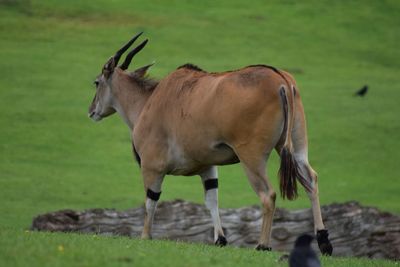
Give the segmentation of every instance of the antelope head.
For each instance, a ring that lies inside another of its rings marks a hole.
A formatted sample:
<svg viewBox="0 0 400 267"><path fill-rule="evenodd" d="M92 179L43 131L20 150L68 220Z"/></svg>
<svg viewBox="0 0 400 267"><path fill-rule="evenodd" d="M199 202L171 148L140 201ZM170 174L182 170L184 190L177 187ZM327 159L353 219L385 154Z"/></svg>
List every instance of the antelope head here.
<svg viewBox="0 0 400 267"><path fill-rule="evenodd" d="M142 33L142 32L135 36L127 43L114 54L105 64L102 69L101 73L96 78L94 82L96 88L96 92L91 104L89 107L88 116L95 121L100 121L101 119L111 115L116 112L115 105L115 99L112 88L113 88L113 81L119 77L115 77L118 70L123 71L127 69L133 57L146 45L148 41L147 39L135 48L127 55L125 60L122 64L118 66L119 60L124 52L126 52L129 48L136 40Z"/></svg>

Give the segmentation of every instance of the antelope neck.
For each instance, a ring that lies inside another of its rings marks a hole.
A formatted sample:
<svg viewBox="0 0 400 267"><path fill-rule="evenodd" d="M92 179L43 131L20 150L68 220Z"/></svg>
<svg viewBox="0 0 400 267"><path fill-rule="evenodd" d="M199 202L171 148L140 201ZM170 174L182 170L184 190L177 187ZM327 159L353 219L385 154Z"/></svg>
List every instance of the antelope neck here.
<svg viewBox="0 0 400 267"><path fill-rule="evenodd" d="M124 83L115 86L114 95L114 101L113 105L115 109L120 115L132 131L140 115L143 108L150 96L152 92L147 92L143 90L138 86L133 86L131 81L129 85L126 80Z"/></svg>

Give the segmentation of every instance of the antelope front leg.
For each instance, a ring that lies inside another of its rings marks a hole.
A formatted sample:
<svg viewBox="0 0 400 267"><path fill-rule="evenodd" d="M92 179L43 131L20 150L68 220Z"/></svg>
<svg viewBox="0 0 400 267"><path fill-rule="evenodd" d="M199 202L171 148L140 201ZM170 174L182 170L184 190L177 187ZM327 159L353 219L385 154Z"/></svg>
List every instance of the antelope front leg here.
<svg viewBox="0 0 400 267"><path fill-rule="evenodd" d="M224 235L220 219L218 205L218 174L216 166L212 166L207 170L200 174L203 183L205 194L205 204L209 211L210 211L214 227L214 241L217 246L224 246L228 243Z"/></svg>
<svg viewBox="0 0 400 267"><path fill-rule="evenodd" d="M164 176L160 174L156 173L150 171L142 170L142 173L144 181L144 186L146 194L145 209L145 214L143 231L141 237L143 239L151 239L152 237L151 233L154 216L158 201L160 197L161 193L161 187Z"/></svg>

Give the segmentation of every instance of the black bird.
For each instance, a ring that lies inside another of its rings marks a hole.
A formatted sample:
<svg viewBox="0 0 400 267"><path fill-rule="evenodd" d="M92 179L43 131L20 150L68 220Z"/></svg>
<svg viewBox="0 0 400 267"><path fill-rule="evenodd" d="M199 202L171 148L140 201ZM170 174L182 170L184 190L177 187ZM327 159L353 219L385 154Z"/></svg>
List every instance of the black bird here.
<svg viewBox="0 0 400 267"><path fill-rule="evenodd" d="M362 97L365 96L368 91L368 87L369 86L365 85L355 93L354 96L358 96Z"/></svg>
<svg viewBox="0 0 400 267"><path fill-rule="evenodd" d="M310 235L308 234L304 234L300 236L299 236L295 242L294 247L294 248L290 254L289 259L289 266L292 267L321 267L320 262L316 254L312 249L310 245L314 238Z"/></svg>

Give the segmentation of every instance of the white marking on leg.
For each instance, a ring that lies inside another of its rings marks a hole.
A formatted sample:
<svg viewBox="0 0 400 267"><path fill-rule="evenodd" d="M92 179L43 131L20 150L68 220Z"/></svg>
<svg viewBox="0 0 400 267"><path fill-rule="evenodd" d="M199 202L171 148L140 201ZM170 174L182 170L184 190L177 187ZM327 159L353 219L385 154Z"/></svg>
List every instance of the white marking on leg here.
<svg viewBox="0 0 400 267"><path fill-rule="evenodd" d="M220 219L218 205L218 189L211 189L206 191L205 196L205 202L206 206L210 211L214 227L214 241L217 241L219 235L223 235L223 232Z"/></svg>
<svg viewBox="0 0 400 267"><path fill-rule="evenodd" d="M154 216L158 201L153 200L147 197L146 200L146 210L149 217L149 221L150 225L152 225ZM161 179L157 179L155 182L149 189L156 193L162 192L161 191L161 187L163 180L163 178L159 178Z"/></svg>
<svg viewBox="0 0 400 267"><path fill-rule="evenodd" d="M142 238L151 238L152 227L154 216L156 209L157 205L157 201L154 200L148 197L146 197L145 207L146 211L146 213L143 230L142 234ZM160 176L154 182L147 190L151 190L155 193L157 193L161 192L161 187L163 180L164 176Z"/></svg>
<svg viewBox="0 0 400 267"><path fill-rule="evenodd" d="M146 201L146 210L148 217L150 225L154 224L153 223L154 216L157 205L157 201L155 201L151 199L147 198Z"/></svg>
<svg viewBox="0 0 400 267"><path fill-rule="evenodd" d="M213 223L214 227L214 241L217 241L219 235L224 236L223 230L222 229L218 206L218 188L213 188L215 189L210 189L205 191L205 204L208 209L209 209ZM218 170L216 166L213 166L208 169L200 174L201 177L204 185L205 180L215 179L218 179Z"/></svg>

